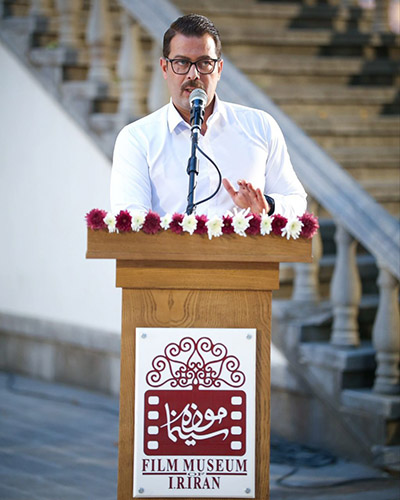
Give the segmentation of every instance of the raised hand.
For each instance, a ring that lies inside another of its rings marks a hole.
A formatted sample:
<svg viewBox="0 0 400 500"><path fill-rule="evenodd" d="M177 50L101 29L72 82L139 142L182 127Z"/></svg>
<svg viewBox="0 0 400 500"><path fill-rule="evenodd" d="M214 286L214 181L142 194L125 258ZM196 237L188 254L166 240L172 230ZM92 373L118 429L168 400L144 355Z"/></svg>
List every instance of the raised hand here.
<svg viewBox="0 0 400 500"><path fill-rule="evenodd" d="M259 188L255 189L251 183L242 179L237 181L239 188L237 191L228 179L224 178L222 182L223 182L224 187L237 207L244 209L250 208L250 212L255 213L262 213L264 209L267 214L270 209L269 205L262 192Z"/></svg>

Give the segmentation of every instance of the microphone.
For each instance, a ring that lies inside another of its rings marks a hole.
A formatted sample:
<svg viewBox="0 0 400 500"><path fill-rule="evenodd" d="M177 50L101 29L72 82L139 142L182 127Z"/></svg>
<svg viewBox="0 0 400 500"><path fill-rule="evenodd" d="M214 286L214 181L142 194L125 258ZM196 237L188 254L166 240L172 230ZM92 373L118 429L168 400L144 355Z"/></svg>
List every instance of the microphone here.
<svg viewBox="0 0 400 500"><path fill-rule="evenodd" d="M204 120L205 107L207 103L207 95L205 91L200 88L195 88L191 93L189 97L189 101L191 108L190 117L191 131L193 135L197 128L197 132L201 132L201 127Z"/></svg>
<svg viewBox="0 0 400 500"><path fill-rule="evenodd" d="M191 136L191 155L188 162L187 171L189 178L189 190L187 199L188 203L186 212L188 215L192 214L195 207L194 198L194 193L196 185L196 175L198 175L199 169L199 161L196 155L197 146L202 124L204 120L205 108L207 101L207 95L205 91L199 88L195 88L191 93L189 97L189 101L191 108L190 114Z"/></svg>

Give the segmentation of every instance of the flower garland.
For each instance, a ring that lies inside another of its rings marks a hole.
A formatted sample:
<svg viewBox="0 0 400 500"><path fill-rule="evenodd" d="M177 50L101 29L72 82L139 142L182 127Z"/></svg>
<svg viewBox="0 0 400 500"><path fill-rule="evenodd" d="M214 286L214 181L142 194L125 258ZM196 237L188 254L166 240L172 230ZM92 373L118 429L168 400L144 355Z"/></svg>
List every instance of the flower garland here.
<svg viewBox="0 0 400 500"><path fill-rule="evenodd" d="M206 215L184 214L175 213L162 216L152 211L147 212L136 210L131 212L127 210L122 210L116 215L101 209L92 209L85 217L88 229L97 230L105 230L122 233L142 231L147 234L155 234L163 230L169 230L177 234L187 233L192 234L208 234L209 239L234 233L244 237L250 236L272 234L290 239L304 238L308 239L313 237L319 228L318 220L313 214L306 212L301 216L290 219L278 214L270 216L264 212L260 214L249 213L249 209L228 213L222 217L216 216L208 219Z"/></svg>

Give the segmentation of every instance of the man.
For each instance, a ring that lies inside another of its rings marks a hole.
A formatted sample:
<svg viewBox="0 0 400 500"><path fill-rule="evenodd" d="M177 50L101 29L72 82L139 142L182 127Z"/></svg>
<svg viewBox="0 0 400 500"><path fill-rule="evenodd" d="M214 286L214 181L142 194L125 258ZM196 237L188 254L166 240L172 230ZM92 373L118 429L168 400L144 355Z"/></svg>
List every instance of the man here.
<svg viewBox="0 0 400 500"><path fill-rule="evenodd" d="M171 95L170 103L153 113L128 125L120 132L115 146L111 182L111 199L112 211L116 213L123 209L153 210L162 215L175 212L182 213L186 211L189 178L186 169L191 150L190 107L189 96L195 88L202 88L207 95L204 120L199 138L199 147L218 165L223 177L223 186L213 198L197 207L196 214L222 215L235 207L257 213L278 213L287 217L301 215L306 210L306 195L293 170L282 133L274 119L265 112L221 101L215 93L222 72L221 45L219 34L213 23L203 16L191 14L178 18L164 34L163 56L160 60L161 69ZM219 179L218 174L213 164L199 154L199 173L196 179L195 203L207 198L217 189Z"/></svg>

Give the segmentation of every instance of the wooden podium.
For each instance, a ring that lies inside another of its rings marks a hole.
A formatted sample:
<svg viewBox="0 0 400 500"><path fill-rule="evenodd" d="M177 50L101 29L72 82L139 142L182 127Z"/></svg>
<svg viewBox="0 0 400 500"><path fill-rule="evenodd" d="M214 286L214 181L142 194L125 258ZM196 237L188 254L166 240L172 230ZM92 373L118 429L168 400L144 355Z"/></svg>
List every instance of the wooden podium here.
<svg viewBox="0 0 400 500"><path fill-rule="evenodd" d="M150 236L142 232L119 234L88 230L87 258L117 259L116 286L123 288L122 301L121 370L119 436L118 500L133 499L134 394L135 386L135 331L136 327L225 328L255 328L257 332L256 357L256 444L255 499L260 500L269 500L270 394L270 364L271 310L272 290L279 289L279 262L311 262L311 240L302 239L290 240L275 235L242 237L237 235L227 235L209 240L207 235L177 235L167 230Z"/></svg>

